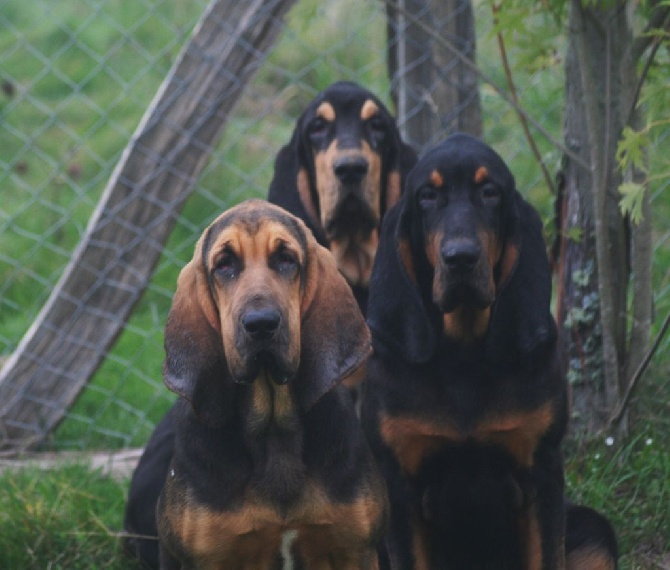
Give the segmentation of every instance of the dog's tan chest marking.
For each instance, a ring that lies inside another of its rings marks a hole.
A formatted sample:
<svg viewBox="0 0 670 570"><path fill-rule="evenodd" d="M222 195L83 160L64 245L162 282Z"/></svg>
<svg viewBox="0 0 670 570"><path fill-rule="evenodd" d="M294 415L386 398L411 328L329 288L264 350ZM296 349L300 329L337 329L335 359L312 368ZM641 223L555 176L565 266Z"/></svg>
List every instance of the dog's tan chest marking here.
<svg viewBox="0 0 670 570"><path fill-rule="evenodd" d="M298 503L284 515L255 499L252 492L242 508L235 511L213 511L190 501L185 502L188 506L174 515L168 510L169 523L179 540L198 560L244 568L249 567L264 568L280 550L282 537L287 530L296 530L298 546L307 539L311 542L325 537L337 544L344 543L355 549L365 547L380 531L384 503L372 493L369 497L363 494L349 503L334 503L317 484L308 481ZM326 550L333 545L328 543Z"/></svg>
<svg viewBox="0 0 670 570"><path fill-rule="evenodd" d="M351 285L368 286L371 277L373 264L377 249L379 236L375 228L369 235L361 237L357 236L345 236L341 239L332 241L330 245L330 250L334 257L339 269L347 280Z"/></svg>
<svg viewBox="0 0 670 570"><path fill-rule="evenodd" d="M503 416L492 415L483 419L471 430L463 430L446 421L420 419L407 416L385 416L380 419L380 430L382 438L393 451L406 472L410 474L417 473L425 457L449 444L472 441L500 446L513 456L521 466L531 466L533 462L533 455L542 436L549 428L553 420L553 411L550 403L529 412L510 413Z"/></svg>
<svg viewBox="0 0 670 570"><path fill-rule="evenodd" d="M450 313L443 314L443 323L444 333L450 338L458 342L469 343L484 336L488 328L491 308L480 309L473 307L459 307Z"/></svg>

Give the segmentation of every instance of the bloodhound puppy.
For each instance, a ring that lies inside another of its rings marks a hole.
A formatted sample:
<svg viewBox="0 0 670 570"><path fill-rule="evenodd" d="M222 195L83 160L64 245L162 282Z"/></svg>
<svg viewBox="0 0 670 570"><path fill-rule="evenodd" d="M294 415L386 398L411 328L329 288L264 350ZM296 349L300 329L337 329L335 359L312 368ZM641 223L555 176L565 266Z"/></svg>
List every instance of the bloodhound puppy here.
<svg viewBox="0 0 670 570"><path fill-rule="evenodd" d="M311 102L298 120L290 142L280 150L276 159L274 176L269 191L268 200L283 207L305 221L320 243L329 249L335 257L338 267L352 288L361 308L365 314L370 276L378 242L380 224L385 212L399 200L405 176L416 162L416 155L412 148L402 141L394 119L376 96L355 83L342 81L335 83L322 92Z"/></svg>
<svg viewBox="0 0 670 570"><path fill-rule="evenodd" d="M182 269L166 326L164 380L168 388L181 396L170 414L175 437L174 451L157 509L161 568L273 569L281 566L281 545L288 532L294 537L292 555L302 569L377 569L376 544L383 531L387 508L385 487L362 434L350 396L341 383L363 365L371 351L369 333L351 290L338 270L331 253L318 244L303 222L279 207L254 199L225 212L207 228L196 247L193 259Z"/></svg>
<svg viewBox="0 0 670 570"><path fill-rule="evenodd" d="M468 135L453 135L424 155L410 174L402 200L385 217L371 282L368 318L375 352L368 363L362 413L363 426L388 484L391 508L390 527L384 542L383 569L443 569L550 570L565 568L565 526L563 465L560 446L568 420L568 390L556 349L557 330L550 312L551 277L538 215L516 190L514 178L502 159L488 146ZM593 568L608 569L616 566L616 551L590 540Z"/></svg>

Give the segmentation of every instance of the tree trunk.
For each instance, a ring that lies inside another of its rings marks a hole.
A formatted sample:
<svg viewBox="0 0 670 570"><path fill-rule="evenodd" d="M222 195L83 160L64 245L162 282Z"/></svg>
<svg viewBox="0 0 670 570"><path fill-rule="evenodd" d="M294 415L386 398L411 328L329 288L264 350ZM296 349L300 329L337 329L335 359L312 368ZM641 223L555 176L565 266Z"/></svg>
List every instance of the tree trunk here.
<svg viewBox="0 0 670 570"><path fill-rule="evenodd" d="M627 222L620 214L618 188L622 180L616 161L616 147L629 115L631 98L629 83L635 76L634 63L629 56L633 38L625 6L617 1L601 9L600 4L584 6L580 0L573 0L570 5L569 50L566 61L567 103L564 129L566 144L592 166L589 172L565 157L562 233L563 251L560 276L559 320L562 324L563 356L573 390L573 428L576 436L593 434L603 428L619 401L624 388L627 365L627 296L631 273L629 258L630 238ZM650 282L650 253L644 246L650 239L647 229L634 230L640 250L637 280ZM647 326L647 333L639 338L643 346L647 345L649 317L640 305L640 326ZM642 285L638 301L647 306L649 298L644 299L647 285ZM644 350L636 342L635 351L638 363Z"/></svg>
<svg viewBox="0 0 670 570"><path fill-rule="evenodd" d="M439 141L449 134L458 131L466 132L478 136L482 134L481 108L476 73L459 59L455 53L457 51L474 61L476 50L474 18L470 0L393 0L387 3L388 23L389 73L399 126L404 139L417 148L424 148Z"/></svg>
<svg viewBox="0 0 670 570"><path fill-rule="evenodd" d="M572 425L575 432L579 434L595 430L596 426L605 421L607 409L603 387L602 354L602 333L600 323L600 312L593 214L593 206L591 198L592 178L591 173L565 155L563 166L561 190L561 244L558 292L558 318L564 364L572 390L573 401L572 412ZM566 106L564 124L566 145L586 163L590 164L590 154L584 109L582 102L584 96L574 47L571 42L566 61Z"/></svg>

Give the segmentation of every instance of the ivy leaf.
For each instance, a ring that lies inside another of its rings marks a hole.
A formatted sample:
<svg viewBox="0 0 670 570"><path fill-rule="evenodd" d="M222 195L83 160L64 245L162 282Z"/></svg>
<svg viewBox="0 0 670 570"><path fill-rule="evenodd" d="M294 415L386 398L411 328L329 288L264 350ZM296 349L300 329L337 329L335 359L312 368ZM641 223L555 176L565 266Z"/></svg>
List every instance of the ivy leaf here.
<svg viewBox="0 0 670 570"><path fill-rule="evenodd" d="M583 229L575 226L568 229L564 232L564 236L568 239L572 241L577 243L581 243L583 235Z"/></svg>
<svg viewBox="0 0 670 570"><path fill-rule="evenodd" d="M629 182L619 185L619 192L622 196L618 206L623 215L629 215L634 224L638 224L643 220L642 207L645 189L645 186L638 183Z"/></svg>

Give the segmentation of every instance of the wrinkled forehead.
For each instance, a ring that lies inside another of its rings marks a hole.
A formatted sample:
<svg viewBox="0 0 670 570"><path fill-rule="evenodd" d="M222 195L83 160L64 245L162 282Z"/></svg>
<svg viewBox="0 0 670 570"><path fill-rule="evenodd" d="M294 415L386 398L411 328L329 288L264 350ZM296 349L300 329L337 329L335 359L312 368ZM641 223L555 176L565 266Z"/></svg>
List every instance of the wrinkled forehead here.
<svg viewBox="0 0 670 570"><path fill-rule="evenodd" d="M206 233L202 248L203 261L207 267L211 267L214 256L227 246L239 254L260 253L268 253L276 250L279 245L283 244L293 248L302 260L307 250L307 240L305 232L296 219L278 207L272 207L267 203L249 205L245 204L232 209L224 213L211 224Z"/></svg>
<svg viewBox="0 0 670 570"><path fill-rule="evenodd" d="M512 192L515 186L513 175L500 156L490 147L484 143L474 138L462 135L451 137L430 150L422 157L408 177L408 188L417 188L429 183L439 186L443 184L447 187L473 183L479 184L489 180ZM436 179L442 184L435 184Z"/></svg>

